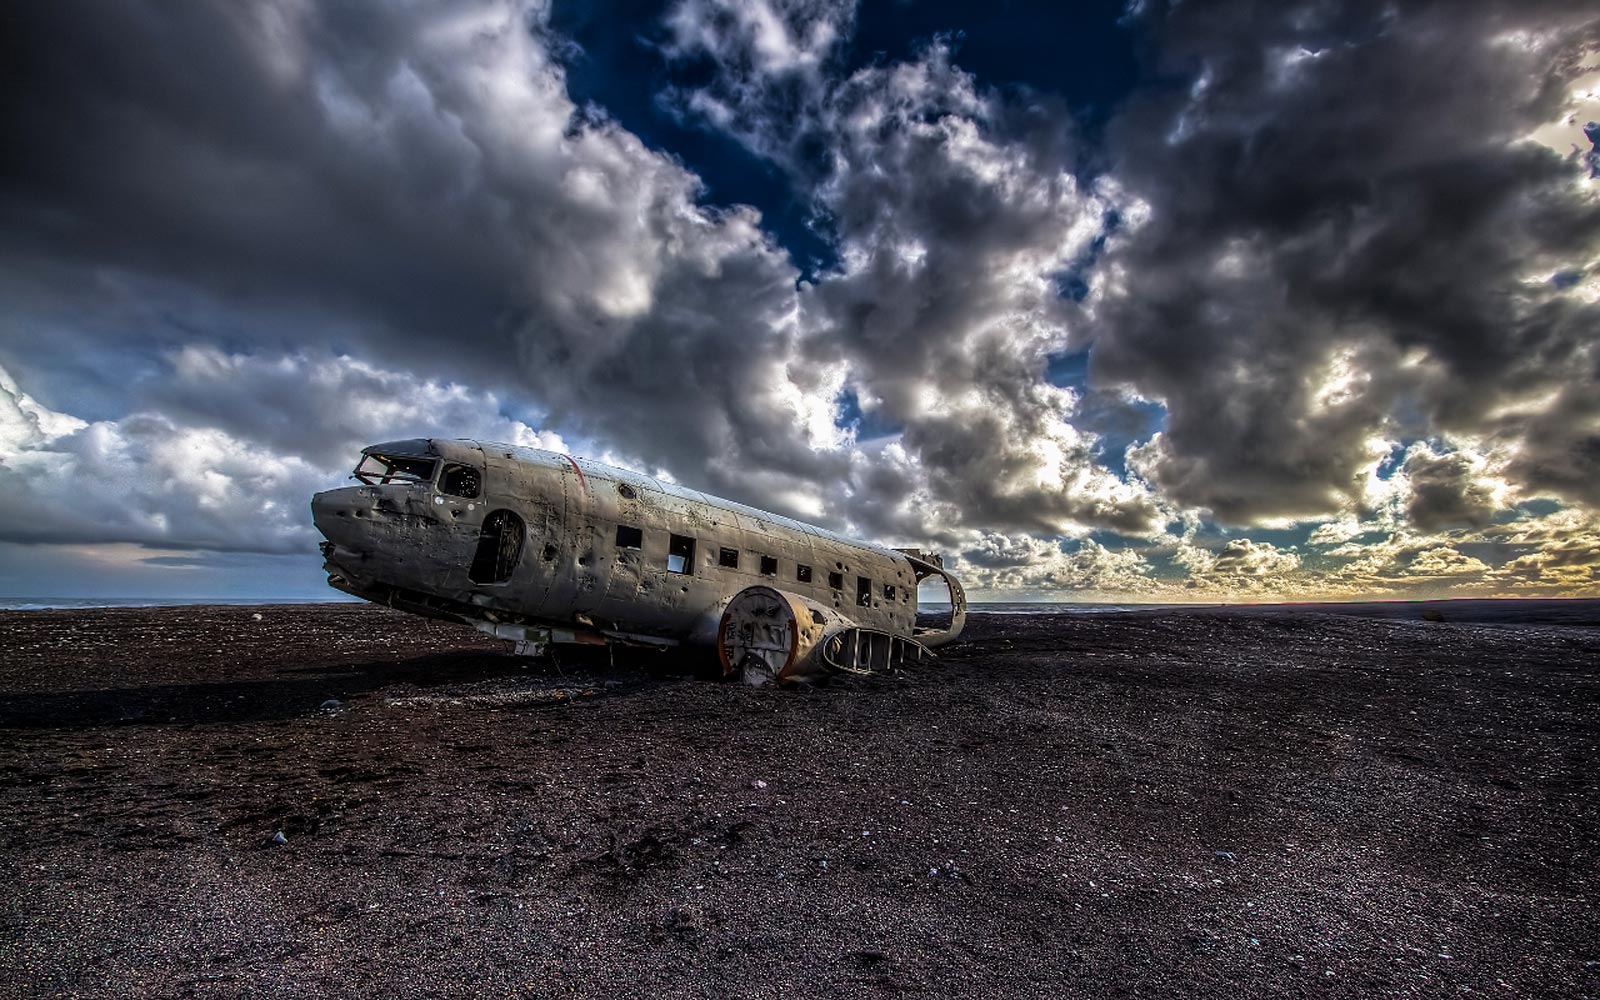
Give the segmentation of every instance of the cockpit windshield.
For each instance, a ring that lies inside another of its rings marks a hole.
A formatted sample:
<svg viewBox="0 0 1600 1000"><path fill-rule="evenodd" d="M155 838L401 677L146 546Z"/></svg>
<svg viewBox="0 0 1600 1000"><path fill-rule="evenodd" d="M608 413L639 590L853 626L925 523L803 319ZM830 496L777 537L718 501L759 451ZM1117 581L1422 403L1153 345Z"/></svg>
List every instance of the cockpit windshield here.
<svg viewBox="0 0 1600 1000"><path fill-rule="evenodd" d="M394 483L432 482L437 464L435 459L411 456L394 456L375 453L369 453L364 455L354 472L354 477L367 485L385 485Z"/></svg>

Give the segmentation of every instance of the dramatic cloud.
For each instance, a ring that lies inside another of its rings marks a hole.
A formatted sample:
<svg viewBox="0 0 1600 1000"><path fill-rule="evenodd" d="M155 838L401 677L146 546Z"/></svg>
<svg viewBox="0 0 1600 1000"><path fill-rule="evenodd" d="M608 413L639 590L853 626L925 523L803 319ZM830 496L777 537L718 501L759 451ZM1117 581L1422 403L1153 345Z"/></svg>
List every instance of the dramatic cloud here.
<svg viewBox="0 0 1600 1000"><path fill-rule="evenodd" d="M189 348L173 358L171 376L161 379L151 407L113 421L88 421L41 406L0 369L0 542L117 544L220 551L310 552L319 540L308 519L309 495L343 480L361 446L378 440L440 434L474 436L537 447L564 449L561 439L499 414L501 403L494 397L341 358L282 357L269 361Z"/></svg>
<svg viewBox="0 0 1600 1000"><path fill-rule="evenodd" d="M1163 70L1190 78L1187 90L1138 96L1112 126L1112 169L1126 191L1123 228L1110 241L1085 312L1094 377L1131 386L1168 406L1167 426L1142 453L1139 466L1168 497L1234 523L1325 516L1362 505L1362 481L1395 440L1451 433L1487 438L1507 459L1506 471L1519 491L1594 503L1600 451L1600 355L1595 354L1600 308L1549 277L1600 263L1600 203L1575 160L1522 138L1561 114L1567 89L1600 39L1600 17L1567 3L1278 3L1140 4L1159 41Z"/></svg>
<svg viewBox="0 0 1600 1000"><path fill-rule="evenodd" d="M135 543L157 547L177 545L218 550L275 551L314 544L313 532L306 531L303 496L324 481L318 470L299 458L256 450L216 429L184 427L158 414L140 412L118 421L91 423L43 408L0 373L0 525L0 541L30 543Z"/></svg>
<svg viewBox="0 0 1600 1000"><path fill-rule="evenodd" d="M1495 483L1483 475L1484 460L1463 452L1438 455L1423 443L1411 448L1403 466L1409 483L1410 495L1406 508L1409 522L1424 531L1461 526L1480 527L1489 523L1496 511L1502 507Z"/></svg>
<svg viewBox="0 0 1600 1000"><path fill-rule="evenodd" d="M13 316L19 362L63 326L123 351L142 338L151 350L245 336L255 350L296 351L309 344L345 345L374 362L533 397L554 422L667 467L709 471L718 484L733 483L742 464L812 482L838 473L814 448L832 436L832 394L818 393L818 376L790 363L796 331L795 271L749 209L701 207L697 178L624 131L573 106L541 31L544 11L500 3L407 6L373 5L120 6L93 14L59 4L10 9L6 15L30 84L5 96L13 157L0 203L10 299L35 314L33 323ZM177 321L130 330L107 320L126 299L171 300ZM58 291L71 284L103 287L86 302ZM96 279L104 273L124 276L113 289Z"/></svg>
<svg viewBox="0 0 1600 1000"><path fill-rule="evenodd" d="M1510 593L1535 589L1553 593L1591 592L1600 583L1600 519L1569 510L1542 518L1524 519L1484 532L1484 540L1491 546L1510 555L1495 573Z"/></svg>
<svg viewBox="0 0 1600 1000"><path fill-rule="evenodd" d="M920 39L897 58L855 52L856 6L845 0L678 0L632 34L665 69L651 108L784 184L827 258L804 271L755 208L716 202L689 160L649 145L603 107L574 100L567 73L585 54L554 32L547 2L255 2L236 4L14 4L0 12L8 85L0 96L0 371L0 562L35 547L183 561L197 553L310 552L307 495L341 479L362 443L415 435L476 436L578 450L883 540L942 548L980 594L1159 599L1445 593L1567 593L1595 589L1600 478L1600 199L1581 125L1595 114L1600 18L1566 2L1133 3L1126 23L1149 60L1144 81L1088 125L1058 94L989 81L962 66L959 34Z"/></svg>
<svg viewBox="0 0 1600 1000"><path fill-rule="evenodd" d="M1300 582L1290 577L1301 561L1296 554L1280 550L1271 543L1254 541L1248 538L1235 538L1216 548L1200 547L1187 537L1178 545L1174 560L1187 570L1191 586L1199 591L1256 595L1267 594L1286 594L1299 589Z"/></svg>
<svg viewBox="0 0 1600 1000"><path fill-rule="evenodd" d="M1101 600L1150 595L1159 592L1160 584L1152 577L1149 563L1142 554L1132 549L1112 550L1090 539L1070 546L1044 542L1028 536L1007 536L990 533L982 536L960 552L967 582L974 590L1037 597L1070 591L1083 600Z"/></svg>
<svg viewBox="0 0 1600 1000"><path fill-rule="evenodd" d="M668 13L665 19L670 35L669 51L677 57L705 53L715 57L723 71L720 84L736 88L740 80L752 80L760 87L770 86L771 78L794 74L815 75L849 29L854 5L830 0L792 0L783 3L766 0L683 0ZM702 104L702 108L731 108L724 102ZM706 91L702 101L715 100ZM715 113L720 122L727 122L723 114Z"/></svg>
<svg viewBox="0 0 1600 1000"><path fill-rule="evenodd" d="M836 237L841 264L806 287L803 300L808 356L847 365L846 384L879 423L900 430L902 447L921 471L927 492L970 525L1053 534L1093 525L1146 534L1159 528L1159 509L1141 483L1120 479L1096 458L1097 437L1073 424L1080 396L1045 382L1047 359L1066 347L1068 304L1060 295L1059 276L1084 255L1100 229L1105 200L1077 180L1072 120L1059 106L1011 106L953 65L948 46L932 43L915 62L863 69L840 80L812 72L828 48L806 40L837 38L849 12L820 4L794 4L761 18L729 18L721 5L681 3L668 19L675 29L674 55L707 54L722 71L703 88L679 97L689 112L703 114L812 189L815 208ZM946 520L926 514L920 524L871 516L895 500L858 476L852 485L873 502L852 506L851 516L868 528L927 536ZM769 48L811 52L812 59L774 63L762 56Z"/></svg>

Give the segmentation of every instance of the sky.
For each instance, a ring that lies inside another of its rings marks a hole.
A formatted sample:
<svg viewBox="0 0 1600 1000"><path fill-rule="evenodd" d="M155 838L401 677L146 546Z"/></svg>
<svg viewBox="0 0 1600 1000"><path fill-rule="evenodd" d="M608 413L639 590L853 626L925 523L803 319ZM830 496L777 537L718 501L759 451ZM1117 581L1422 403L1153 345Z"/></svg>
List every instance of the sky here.
<svg viewBox="0 0 1600 1000"><path fill-rule="evenodd" d="M1232 0L1068 4L681 0L665 2L271 0L96 4L82 0L0 9L0 596L314 597L325 592L308 497L346 482L364 444L418 436L471 437L548 448L618 464L887 544L941 551L976 599L1156 602L1600 595L1600 151L1600 13L1565 0Z"/></svg>

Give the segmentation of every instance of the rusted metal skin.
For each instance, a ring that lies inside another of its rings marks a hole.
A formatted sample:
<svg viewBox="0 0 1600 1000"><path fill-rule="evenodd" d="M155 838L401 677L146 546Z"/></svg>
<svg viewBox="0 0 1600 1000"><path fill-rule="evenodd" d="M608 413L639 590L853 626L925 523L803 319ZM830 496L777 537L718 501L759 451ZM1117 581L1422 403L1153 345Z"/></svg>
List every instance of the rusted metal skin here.
<svg viewBox="0 0 1600 1000"><path fill-rule="evenodd" d="M800 626L820 614L828 632L853 625L936 646L959 636L967 609L959 583L932 560L850 539L817 527L622 469L546 451L477 441L433 439L384 443L364 449L359 485L319 493L312 499L313 520L326 539L323 549L330 585L353 595L409 611L471 624L511 639L517 627L557 628L561 634L616 641L720 646L723 615L737 595L752 588L774 595ZM949 629L921 633L915 628L917 584L930 577L942 578L950 589L953 611ZM787 680L817 666L812 643L776 676Z"/></svg>
<svg viewBox="0 0 1600 1000"><path fill-rule="evenodd" d="M717 649L724 676L741 675L747 683L760 684L769 680L786 681L807 679L824 672L824 662L815 655L828 633L846 630L851 626L846 616L813 600L764 585L754 585L741 590L729 602L720 619Z"/></svg>
<svg viewBox="0 0 1600 1000"><path fill-rule="evenodd" d="M942 565L926 560L917 555L906 554L919 585L929 578L939 578L948 589L952 611L950 624L945 629L919 629L915 637L927 648L935 648L957 640L964 629L968 609L964 591L958 579L943 569Z"/></svg>
<svg viewBox="0 0 1600 1000"><path fill-rule="evenodd" d="M928 648L917 640L866 628L850 628L829 634L818 647L813 656L826 670L863 675L885 670L895 670L910 664L933 659L934 655Z"/></svg>
<svg viewBox="0 0 1600 1000"><path fill-rule="evenodd" d="M759 685L771 681L806 681L831 672L865 674L893 669L934 657L927 647L916 639L855 625L845 616L810 599L760 584L740 590L729 602L720 619L717 651L725 676L739 675L748 683Z"/></svg>

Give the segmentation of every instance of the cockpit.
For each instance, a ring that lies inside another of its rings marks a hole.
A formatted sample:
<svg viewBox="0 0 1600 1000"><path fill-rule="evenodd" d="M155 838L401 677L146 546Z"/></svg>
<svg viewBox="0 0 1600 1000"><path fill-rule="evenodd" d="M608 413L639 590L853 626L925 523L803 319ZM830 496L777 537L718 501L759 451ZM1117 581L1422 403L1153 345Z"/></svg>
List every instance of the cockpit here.
<svg viewBox="0 0 1600 1000"><path fill-rule="evenodd" d="M434 484L437 476L437 488L440 493L465 499L477 499L483 491L483 472L475 466L453 462L445 462L435 455L431 441L413 440L374 446L363 451L362 457L351 476L367 486L385 485Z"/></svg>
<svg viewBox="0 0 1600 1000"><path fill-rule="evenodd" d="M435 459L407 456L387 455L374 452L364 454L353 474L354 478L367 485L385 485L400 483L432 482L439 462Z"/></svg>

